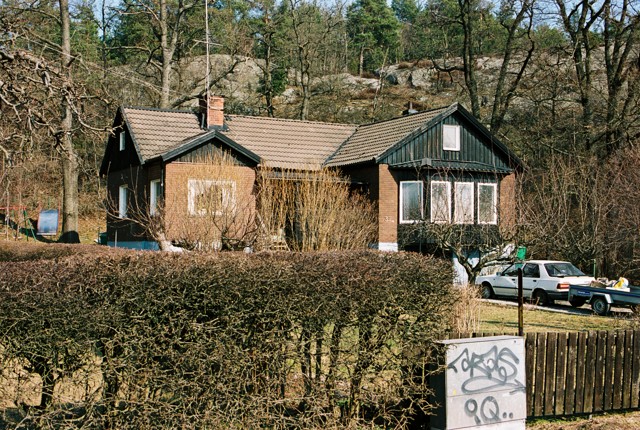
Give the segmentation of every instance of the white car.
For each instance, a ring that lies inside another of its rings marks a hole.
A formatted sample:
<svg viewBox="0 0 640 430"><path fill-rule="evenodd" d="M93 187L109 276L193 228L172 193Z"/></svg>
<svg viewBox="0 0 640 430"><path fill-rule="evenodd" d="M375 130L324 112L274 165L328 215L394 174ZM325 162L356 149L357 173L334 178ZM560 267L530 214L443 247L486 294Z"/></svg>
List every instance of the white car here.
<svg viewBox="0 0 640 430"><path fill-rule="evenodd" d="M517 297L518 291L518 269L522 267L523 277L523 294L524 298L532 299L541 305L551 304L555 300L568 300L569 285L590 285L594 278L586 275L568 261L532 260L512 264L504 270L493 275L476 277L476 284L480 286L481 296L485 298L492 298L496 296Z"/></svg>

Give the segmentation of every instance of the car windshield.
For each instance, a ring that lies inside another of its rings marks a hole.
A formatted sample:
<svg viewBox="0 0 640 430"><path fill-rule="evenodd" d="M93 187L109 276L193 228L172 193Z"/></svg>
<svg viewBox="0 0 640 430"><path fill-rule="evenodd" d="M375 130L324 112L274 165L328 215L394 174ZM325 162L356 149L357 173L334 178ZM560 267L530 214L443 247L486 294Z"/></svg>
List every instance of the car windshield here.
<svg viewBox="0 0 640 430"><path fill-rule="evenodd" d="M572 264L567 262L557 262L555 263L548 263L544 264L546 270L549 276L555 277L576 276L587 276Z"/></svg>

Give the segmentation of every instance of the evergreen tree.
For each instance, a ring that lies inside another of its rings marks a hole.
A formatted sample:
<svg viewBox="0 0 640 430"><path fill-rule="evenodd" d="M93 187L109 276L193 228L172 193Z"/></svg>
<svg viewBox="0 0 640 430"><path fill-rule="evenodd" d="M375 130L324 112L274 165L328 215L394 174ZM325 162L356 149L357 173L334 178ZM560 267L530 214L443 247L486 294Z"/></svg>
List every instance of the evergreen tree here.
<svg viewBox="0 0 640 430"><path fill-rule="evenodd" d="M372 71L376 68L381 66L390 55L394 60L399 40L399 23L392 9L387 5L385 0L357 0L347 9L347 26L352 45L358 56L358 72L361 76L365 70Z"/></svg>

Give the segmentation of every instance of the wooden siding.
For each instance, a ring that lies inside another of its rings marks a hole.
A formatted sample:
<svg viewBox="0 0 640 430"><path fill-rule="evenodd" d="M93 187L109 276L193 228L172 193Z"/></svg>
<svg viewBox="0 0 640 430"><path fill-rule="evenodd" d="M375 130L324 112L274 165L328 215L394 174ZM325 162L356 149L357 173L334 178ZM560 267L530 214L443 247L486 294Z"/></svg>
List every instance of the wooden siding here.
<svg viewBox="0 0 640 430"><path fill-rule="evenodd" d="M121 171L128 169L132 166L140 166L140 161L130 134L124 125L125 135L125 149L120 152L119 145L119 136L120 132L116 131L114 135L110 135L108 139L104 163L105 174Z"/></svg>
<svg viewBox="0 0 640 430"><path fill-rule="evenodd" d="M509 161L494 144L459 115L453 114L431 128L412 138L394 151L381 159L379 163L390 164L398 164L421 160L427 158L446 161L467 162L474 162L481 163L501 169L510 169ZM442 147L442 124L451 125L457 125L461 127L460 138L460 151L445 151Z"/></svg>
<svg viewBox="0 0 640 430"><path fill-rule="evenodd" d="M581 415L603 412L640 409L640 330L598 331L559 333L527 333L525 339L527 418ZM505 334L503 333L490 333L468 334L452 334L450 338L480 337Z"/></svg>
<svg viewBox="0 0 640 430"><path fill-rule="evenodd" d="M225 153L229 154L233 159L236 165L243 166L254 166L255 162L233 150L224 150L218 145L209 142L190 151L176 158L173 162L196 163L219 156Z"/></svg>

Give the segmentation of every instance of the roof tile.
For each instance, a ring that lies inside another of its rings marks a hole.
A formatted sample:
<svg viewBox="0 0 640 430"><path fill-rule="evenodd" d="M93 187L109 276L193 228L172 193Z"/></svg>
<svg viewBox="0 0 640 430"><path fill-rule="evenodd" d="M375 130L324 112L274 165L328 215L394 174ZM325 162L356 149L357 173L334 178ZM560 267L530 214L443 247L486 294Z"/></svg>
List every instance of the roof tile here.
<svg viewBox="0 0 640 430"><path fill-rule="evenodd" d="M357 130L336 152L327 162L327 166L339 166L358 163L373 160L379 156L392 146L423 126L438 115L449 108L445 107L408 115L380 122L360 126Z"/></svg>

